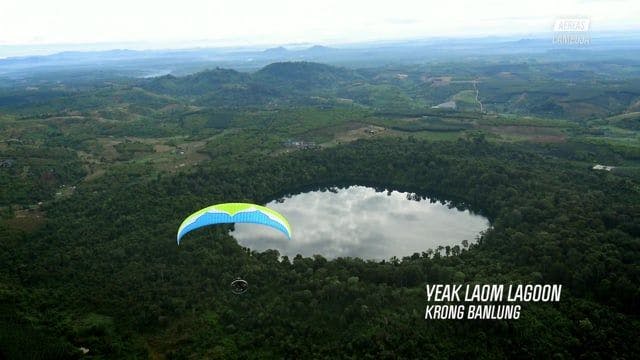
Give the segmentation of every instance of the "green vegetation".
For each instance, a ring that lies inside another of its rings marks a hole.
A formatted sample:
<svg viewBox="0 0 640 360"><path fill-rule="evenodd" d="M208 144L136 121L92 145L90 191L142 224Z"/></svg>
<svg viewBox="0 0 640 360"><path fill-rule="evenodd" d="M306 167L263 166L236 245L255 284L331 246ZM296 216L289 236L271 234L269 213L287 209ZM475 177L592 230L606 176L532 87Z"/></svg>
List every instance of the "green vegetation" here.
<svg viewBox="0 0 640 360"><path fill-rule="evenodd" d="M496 64L478 63L351 69L311 63L275 63L251 74L220 68L182 77L166 76L150 79L116 79L72 85L42 83L37 90L3 87L0 96L0 358L82 358L81 346L94 358L550 358L633 358L640 350L640 321L637 302L640 286L640 150L635 105L640 97L637 80L589 63L573 66L594 72L560 73L566 63ZM233 201L263 203L297 191L355 184L413 192L481 213L490 219L492 227L470 246L435 249L378 262L352 258L326 259L322 256L281 258L276 250L258 252L240 247L225 226L204 229L177 248L174 235L184 214L215 203ZM425 283L562 283L562 302L555 304L523 304L522 319L510 321L424 321ZM232 294L227 286L239 273L252 285L242 297ZM431 108L450 99L469 105L453 110ZM485 112L479 112L472 81L476 80ZM616 166L612 171L591 170L595 164Z"/></svg>

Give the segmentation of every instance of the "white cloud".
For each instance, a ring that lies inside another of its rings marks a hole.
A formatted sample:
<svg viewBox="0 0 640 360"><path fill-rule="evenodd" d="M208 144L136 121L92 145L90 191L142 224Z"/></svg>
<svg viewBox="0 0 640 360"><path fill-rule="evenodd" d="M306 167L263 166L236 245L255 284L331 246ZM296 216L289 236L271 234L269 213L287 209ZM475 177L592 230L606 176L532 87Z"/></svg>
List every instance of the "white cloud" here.
<svg viewBox="0 0 640 360"><path fill-rule="evenodd" d="M59 0L55 1L19 0L4 0L0 14L0 44L135 42L173 43L183 41L194 41L236 45L302 42L333 42L443 36L475 36L521 34L549 31L556 17L577 15L591 17L595 30L637 27L640 16L640 2L635 0L607 1L555 0L523 1L473 1L451 0L444 1L402 0L379 2L356 0L293 1L289 0L254 1L246 0L225 1L197 0L166 1L150 0Z"/></svg>

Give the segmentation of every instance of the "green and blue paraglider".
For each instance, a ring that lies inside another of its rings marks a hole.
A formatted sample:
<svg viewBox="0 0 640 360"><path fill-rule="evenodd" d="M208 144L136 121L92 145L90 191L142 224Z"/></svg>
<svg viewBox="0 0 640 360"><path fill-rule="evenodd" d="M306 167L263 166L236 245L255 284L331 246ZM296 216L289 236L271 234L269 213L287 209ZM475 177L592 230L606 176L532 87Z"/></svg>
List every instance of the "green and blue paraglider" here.
<svg viewBox="0 0 640 360"><path fill-rule="evenodd" d="M254 204L246 203L224 203L207 207L196 212L187 217L179 227L177 235L177 242L179 246L182 237L191 231L208 225L232 223L248 223L265 225L277 229L286 235L288 239L291 239L291 228L286 218L277 212L266 207Z"/></svg>

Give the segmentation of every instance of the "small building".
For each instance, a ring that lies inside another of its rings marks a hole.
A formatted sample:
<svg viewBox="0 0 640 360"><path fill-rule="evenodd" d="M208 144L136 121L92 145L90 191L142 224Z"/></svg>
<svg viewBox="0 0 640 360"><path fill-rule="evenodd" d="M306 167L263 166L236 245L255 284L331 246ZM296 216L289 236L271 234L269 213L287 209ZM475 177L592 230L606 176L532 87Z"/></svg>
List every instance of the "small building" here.
<svg viewBox="0 0 640 360"><path fill-rule="evenodd" d="M310 142L299 140L292 140L290 139L284 142L283 141L283 146L291 148L304 149L312 149L316 147L316 143L314 142Z"/></svg>
<svg viewBox="0 0 640 360"><path fill-rule="evenodd" d="M594 170L599 170L610 171L616 168L614 167L616 166L609 166L598 164L597 164L591 168Z"/></svg>

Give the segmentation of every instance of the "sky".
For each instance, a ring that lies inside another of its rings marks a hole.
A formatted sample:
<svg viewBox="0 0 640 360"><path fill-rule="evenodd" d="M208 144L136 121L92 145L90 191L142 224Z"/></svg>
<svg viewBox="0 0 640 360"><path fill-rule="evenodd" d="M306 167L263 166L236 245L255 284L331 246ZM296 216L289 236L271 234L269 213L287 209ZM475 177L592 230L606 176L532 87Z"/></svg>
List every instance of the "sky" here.
<svg viewBox="0 0 640 360"><path fill-rule="evenodd" d="M500 35L524 35L551 31L555 20L560 17L588 17L593 31L640 29L640 0L618 0L596 1L592 0L478 1L447 0L442 1L412 0L379 1L369 0L237 0L229 1L207 0L39 0L3 0L0 9L0 46L15 45L124 43L146 43L149 47L230 46L301 43L332 44L365 41L441 37L468 37Z"/></svg>

